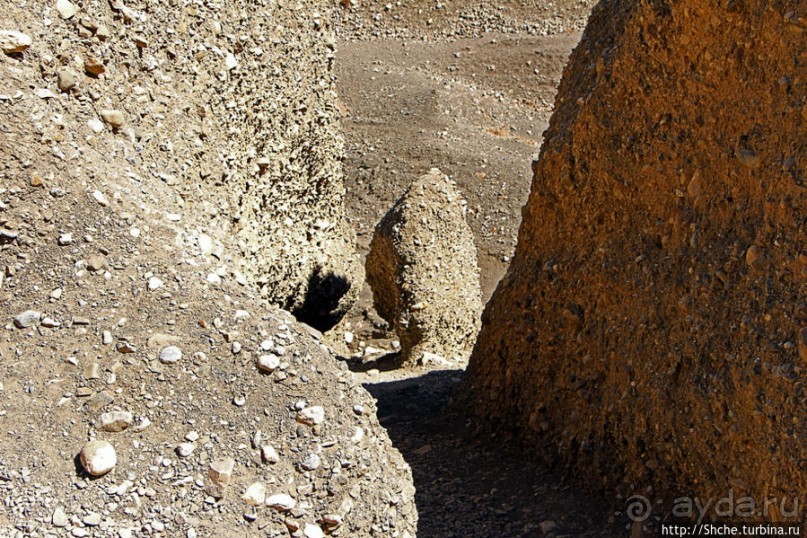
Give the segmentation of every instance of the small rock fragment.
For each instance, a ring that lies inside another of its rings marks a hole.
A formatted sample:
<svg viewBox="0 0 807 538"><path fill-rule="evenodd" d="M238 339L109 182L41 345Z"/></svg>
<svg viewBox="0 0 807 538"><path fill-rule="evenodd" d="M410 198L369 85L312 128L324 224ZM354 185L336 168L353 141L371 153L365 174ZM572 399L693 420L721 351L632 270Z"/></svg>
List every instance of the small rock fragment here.
<svg viewBox="0 0 807 538"><path fill-rule="evenodd" d="M57 85L60 91L67 92L71 90L76 87L77 83L77 76L76 72L69 68L63 68L58 72Z"/></svg>
<svg viewBox="0 0 807 538"><path fill-rule="evenodd" d="M117 456L114 448L109 442L100 440L92 441L85 444L80 454L80 460L85 470L92 476L102 476L111 470L117 464Z"/></svg>
<svg viewBox="0 0 807 538"><path fill-rule="evenodd" d="M94 133L98 134L104 131L104 123L100 120L96 118L91 118L87 123L90 128Z"/></svg>
<svg viewBox="0 0 807 538"><path fill-rule="evenodd" d="M91 75L97 76L105 72L105 67L103 63L99 60L92 56L90 56L85 59L84 66L86 72Z"/></svg>
<svg viewBox="0 0 807 538"><path fill-rule="evenodd" d="M101 524L102 518L101 514L95 512L91 512L82 519L83 523L88 526L97 526Z"/></svg>
<svg viewBox="0 0 807 538"><path fill-rule="evenodd" d="M68 523L68 519L63 509L59 507L54 510L52 517L52 524L56 527L63 528L61 527L66 527Z"/></svg>
<svg viewBox="0 0 807 538"><path fill-rule="evenodd" d="M121 341L116 345L116 349L119 353L126 354L136 353L136 348L130 343L126 341Z"/></svg>
<svg viewBox="0 0 807 538"><path fill-rule="evenodd" d="M185 458L189 456L193 453L195 449L195 445L190 442L185 442L179 444L176 448L176 452L179 457Z"/></svg>
<svg viewBox="0 0 807 538"><path fill-rule="evenodd" d="M14 324L17 328L22 329L29 328L37 324L41 319L41 313L37 311L31 310L27 310L17 315L14 319Z"/></svg>
<svg viewBox="0 0 807 538"><path fill-rule="evenodd" d="M321 458L317 454L309 453L304 460L300 464L302 468L307 471L312 471L317 469L321 466L322 462Z"/></svg>
<svg viewBox="0 0 807 538"><path fill-rule="evenodd" d="M311 426L322 424L325 419L325 413L323 407L319 406L311 406L299 411L296 418L299 423L305 424Z"/></svg>
<svg viewBox="0 0 807 538"><path fill-rule="evenodd" d="M181 359L182 355L182 351L178 347L174 346L168 346L163 349L160 353L159 357L161 362L165 364L171 364L175 363Z"/></svg>
<svg viewBox="0 0 807 538"><path fill-rule="evenodd" d="M100 205L104 207L108 206L110 202L107 196L100 191L96 190L92 194L92 196L96 201Z"/></svg>
<svg viewBox="0 0 807 538"><path fill-rule="evenodd" d="M110 412L104 413L99 417L97 424L98 429L108 432L120 432L128 428L133 422L133 417L132 413L125 411L114 411Z"/></svg>
<svg viewBox="0 0 807 538"><path fill-rule="evenodd" d="M148 289L151 290L155 290L163 286L164 282L160 279L157 277L151 277L148 281Z"/></svg>
<svg viewBox="0 0 807 538"><path fill-rule="evenodd" d="M32 40L30 36L18 31L0 30L0 48L3 52L8 54L22 52L32 45Z"/></svg>
<svg viewBox="0 0 807 538"><path fill-rule="evenodd" d="M227 69L228 70L232 70L236 67L238 66L238 62L236 58L232 53L228 52L225 56L225 65Z"/></svg>
<svg viewBox="0 0 807 538"><path fill-rule="evenodd" d="M41 324L43 327L50 328L54 328L58 327L62 324L61 323L54 319L49 317L45 317L41 319Z"/></svg>
<svg viewBox="0 0 807 538"><path fill-rule="evenodd" d="M121 111L113 109L105 109L100 111L100 115L105 122L114 128L117 129L123 126L125 122L124 114Z"/></svg>
<svg viewBox="0 0 807 538"><path fill-rule="evenodd" d="M231 479L234 468L235 462L231 457L225 459L216 461L211 463L207 476L208 479L205 488L206 492L211 496L215 498L220 498L224 496L224 493Z"/></svg>
<svg viewBox="0 0 807 538"><path fill-rule="evenodd" d="M102 270L106 267L106 260L104 256L100 255L93 255L88 258L87 263L87 269L93 272L98 272Z"/></svg>
<svg viewBox="0 0 807 538"><path fill-rule="evenodd" d="M66 20L72 18L78 11L78 7L68 0L57 0L56 4L56 8L61 18Z"/></svg>
<svg viewBox="0 0 807 538"><path fill-rule="evenodd" d="M757 155L753 150L747 149L743 149L738 152L738 158L743 165L749 168L753 169L758 167L760 163L759 157Z"/></svg>
<svg viewBox="0 0 807 538"><path fill-rule="evenodd" d="M265 503L266 493L266 488L261 482L255 482L249 486L241 497L248 505L253 506L263 505Z"/></svg>
<svg viewBox="0 0 807 538"><path fill-rule="evenodd" d="M323 514L322 521L325 525L331 529L337 527L342 524L343 518L340 514Z"/></svg>
<svg viewBox="0 0 807 538"><path fill-rule="evenodd" d="M308 523L304 525L303 533L306 538L324 538L325 534L319 525Z"/></svg>
<svg viewBox="0 0 807 538"><path fill-rule="evenodd" d="M277 355L273 354L266 354L259 357L257 365L259 370L266 372L272 372L277 369L280 365L280 359Z"/></svg>
<svg viewBox="0 0 807 538"><path fill-rule="evenodd" d="M151 421L147 417L143 417L137 425L136 425L132 428L134 432L141 432L145 430L151 425Z"/></svg>
<svg viewBox="0 0 807 538"><path fill-rule="evenodd" d="M544 535L546 535L557 530L558 526L553 520L547 520L542 522L538 525L540 532Z"/></svg>
<svg viewBox="0 0 807 538"><path fill-rule="evenodd" d="M261 457L263 462L272 464L279 463L280 457L277 451L273 446L269 445L263 445L261 448Z"/></svg>
<svg viewBox="0 0 807 538"><path fill-rule="evenodd" d="M757 269L761 269L764 264L764 250L760 247L756 245L753 245L747 249L746 254L746 264L750 267Z"/></svg>
<svg viewBox="0 0 807 538"><path fill-rule="evenodd" d="M293 509L297 503L292 497L284 493L283 493L270 496L266 498L266 505L279 511L288 511Z"/></svg>

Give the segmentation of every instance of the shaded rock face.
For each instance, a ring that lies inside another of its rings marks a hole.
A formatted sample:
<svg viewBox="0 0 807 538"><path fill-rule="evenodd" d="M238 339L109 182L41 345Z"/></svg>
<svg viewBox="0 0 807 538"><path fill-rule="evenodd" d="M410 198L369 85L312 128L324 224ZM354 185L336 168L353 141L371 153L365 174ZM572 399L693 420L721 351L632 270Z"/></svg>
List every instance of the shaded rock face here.
<svg viewBox="0 0 807 538"><path fill-rule="evenodd" d="M554 461L572 464L594 484L620 490L653 488L653 494L724 496L732 489L762 502L767 497L799 498L805 490L803 425L805 360L799 357L798 335L807 322L804 294L807 259L804 249L806 130L804 40L804 2L731 2L725 3L604 0L597 6L565 72L525 209L514 261L484 312L482 329L469 365L464 398L491 425L520 432Z"/></svg>
<svg viewBox="0 0 807 538"><path fill-rule="evenodd" d="M434 168L414 182L377 225L366 263L367 279L372 288L375 306L380 315L395 328L401 343L401 362L413 364L430 360L441 360L429 354L450 360L466 360L479 328L482 307L475 247L472 233L465 220L465 203L455 186L440 170Z"/></svg>

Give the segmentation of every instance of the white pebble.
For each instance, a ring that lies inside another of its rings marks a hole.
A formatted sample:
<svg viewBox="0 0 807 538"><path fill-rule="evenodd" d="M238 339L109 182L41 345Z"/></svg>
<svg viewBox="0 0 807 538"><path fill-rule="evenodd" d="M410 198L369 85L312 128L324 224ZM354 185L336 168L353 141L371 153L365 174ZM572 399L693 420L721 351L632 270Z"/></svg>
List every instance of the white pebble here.
<svg viewBox="0 0 807 538"><path fill-rule="evenodd" d="M102 476L111 470L117 464L117 456L114 448L109 442L101 440L97 440L86 443L81 451L80 458L81 462L85 470L92 476Z"/></svg>
<svg viewBox="0 0 807 538"><path fill-rule="evenodd" d="M163 349L160 353L160 362L167 364L171 364L175 363L181 359L182 355L182 351L178 347L174 346L168 346Z"/></svg>

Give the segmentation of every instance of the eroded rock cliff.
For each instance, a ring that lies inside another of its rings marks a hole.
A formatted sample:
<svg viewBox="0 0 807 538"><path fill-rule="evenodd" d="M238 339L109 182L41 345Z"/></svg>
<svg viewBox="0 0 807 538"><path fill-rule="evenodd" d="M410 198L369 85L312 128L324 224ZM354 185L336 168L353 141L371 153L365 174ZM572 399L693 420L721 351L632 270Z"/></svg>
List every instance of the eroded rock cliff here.
<svg viewBox="0 0 807 538"><path fill-rule="evenodd" d="M333 354L279 304L322 326L338 314L353 290L352 244L343 221L340 158L329 57L332 47L326 2L304 1L288 7L274 2L122 2L58 0L0 5L0 42L0 416L4 433L0 442L0 533L4 536L220 536L267 535L413 536L417 520L411 472L375 417L374 401Z"/></svg>
<svg viewBox="0 0 807 538"><path fill-rule="evenodd" d="M716 497L733 491L761 502L767 498L798 498L805 492L804 391L807 253L804 249L805 207L804 161L806 157L805 1L739 2L604 0L595 8L584 35L567 66L526 205L514 261L483 314L483 327L469 366L464 397L492 427L517 429L553 461L571 464L593 484L620 490Z"/></svg>

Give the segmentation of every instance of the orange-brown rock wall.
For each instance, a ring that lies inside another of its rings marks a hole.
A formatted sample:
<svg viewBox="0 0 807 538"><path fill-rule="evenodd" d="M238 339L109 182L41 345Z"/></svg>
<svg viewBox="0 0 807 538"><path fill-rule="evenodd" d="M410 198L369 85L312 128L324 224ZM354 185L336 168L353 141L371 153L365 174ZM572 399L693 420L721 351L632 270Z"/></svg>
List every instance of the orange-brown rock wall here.
<svg viewBox="0 0 807 538"><path fill-rule="evenodd" d="M482 330L469 367L464 396L491 427L518 430L552 459L577 466L597 485L626 492L647 487L676 494L724 495L731 489L760 501L768 496L803 496L806 446L804 439L807 302L805 298L807 196L805 192L807 60L804 1L603 1L595 8L586 31L566 68L526 205L514 262L484 312Z"/></svg>

